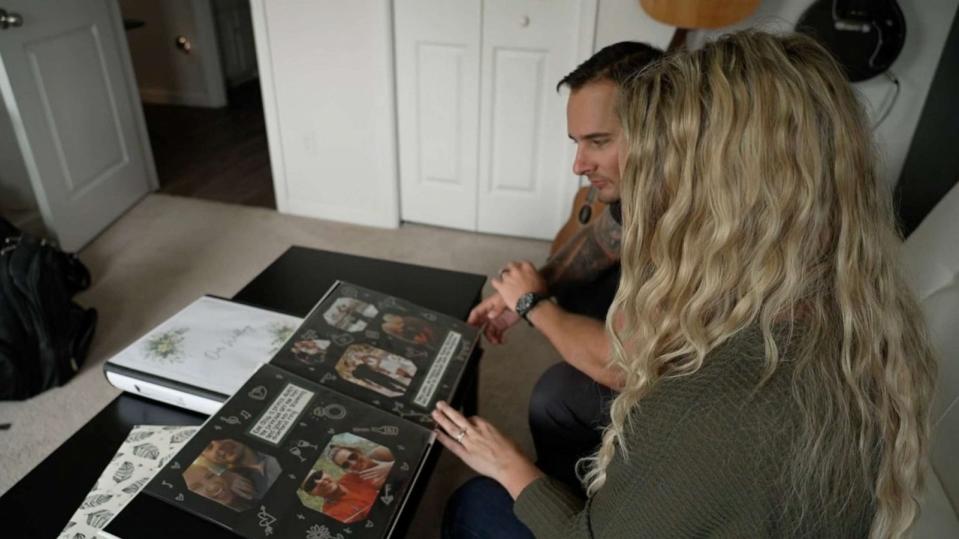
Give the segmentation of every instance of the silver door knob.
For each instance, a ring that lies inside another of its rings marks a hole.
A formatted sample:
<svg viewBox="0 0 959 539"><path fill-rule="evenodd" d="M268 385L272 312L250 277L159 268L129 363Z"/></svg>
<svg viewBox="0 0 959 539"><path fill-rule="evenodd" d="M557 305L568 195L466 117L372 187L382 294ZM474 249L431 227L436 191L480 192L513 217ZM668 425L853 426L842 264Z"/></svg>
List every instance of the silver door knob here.
<svg viewBox="0 0 959 539"><path fill-rule="evenodd" d="M9 13L2 9L0 9L0 30L4 30L13 27L18 27L22 26L23 22L22 16L16 13Z"/></svg>

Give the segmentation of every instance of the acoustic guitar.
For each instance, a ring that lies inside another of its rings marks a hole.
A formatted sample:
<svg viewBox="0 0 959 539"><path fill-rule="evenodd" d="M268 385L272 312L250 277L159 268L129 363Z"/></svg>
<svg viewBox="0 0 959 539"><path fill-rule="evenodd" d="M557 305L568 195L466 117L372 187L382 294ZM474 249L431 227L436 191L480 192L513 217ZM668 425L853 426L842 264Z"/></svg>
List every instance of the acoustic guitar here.
<svg viewBox="0 0 959 539"><path fill-rule="evenodd" d="M580 187L574 197L570 217L554 238L550 251L550 256L554 255L571 237L597 217L605 209L606 204L597 199L596 189L591 186Z"/></svg>
<svg viewBox="0 0 959 539"><path fill-rule="evenodd" d="M691 29L708 29L719 28L733 24L753 14L760 3L760 0L640 0L640 4L644 11L654 19L665 24L677 27L668 49L673 50L684 45L687 33Z"/></svg>

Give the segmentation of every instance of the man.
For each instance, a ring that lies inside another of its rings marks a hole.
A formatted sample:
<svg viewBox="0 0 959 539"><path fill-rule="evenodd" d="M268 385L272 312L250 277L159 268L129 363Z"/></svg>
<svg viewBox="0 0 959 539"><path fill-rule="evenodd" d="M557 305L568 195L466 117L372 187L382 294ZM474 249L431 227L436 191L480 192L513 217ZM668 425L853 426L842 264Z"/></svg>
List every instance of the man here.
<svg viewBox="0 0 959 539"><path fill-rule="evenodd" d="M545 472L577 488L582 488L575 474L575 462L593 452L600 442L601 429L608 421L608 406L621 382L622 373L607 366L610 349L603 322L618 285L621 232L621 211L619 202L621 126L616 111L618 88L631 76L663 55L659 50L637 42L622 42L603 48L557 84L571 88L567 106L568 135L577 146L573 173L586 176L607 208L569 240L538 270L528 261L508 263L491 283L496 292L471 311L468 321L474 325L484 325L484 335L494 344L502 343L505 332L523 317L547 337L564 361L549 368L537 382L530 401L529 420L539 466ZM552 295L558 302L544 301Z"/></svg>
<svg viewBox="0 0 959 539"><path fill-rule="evenodd" d="M200 456L198 459L184 470L182 476L189 490L237 511L252 509L254 500L260 499L255 497L255 487L248 479L229 471L224 471Z"/></svg>
<svg viewBox="0 0 959 539"><path fill-rule="evenodd" d="M240 475L248 479L254 486L253 498L261 499L282 471L278 462L274 457L257 452L242 443L232 439L223 439L219 440L211 440L207 446L200 455L213 465Z"/></svg>
<svg viewBox="0 0 959 539"><path fill-rule="evenodd" d="M393 465L395 460L391 452L383 446L377 446L367 454L357 448L344 446L334 446L330 452L330 458L334 463L345 471L354 473L377 489L382 487Z"/></svg>
<svg viewBox="0 0 959 539"><path fill-rule="evenodd" d="M311 473L304 482L303 490L315 496L321 496L324 500L322 508L323 513L341 522L348 524L358 522L367 516L378 494L378 489L354 473L346 473L338 481L324 471L317 470Z"/></svg>

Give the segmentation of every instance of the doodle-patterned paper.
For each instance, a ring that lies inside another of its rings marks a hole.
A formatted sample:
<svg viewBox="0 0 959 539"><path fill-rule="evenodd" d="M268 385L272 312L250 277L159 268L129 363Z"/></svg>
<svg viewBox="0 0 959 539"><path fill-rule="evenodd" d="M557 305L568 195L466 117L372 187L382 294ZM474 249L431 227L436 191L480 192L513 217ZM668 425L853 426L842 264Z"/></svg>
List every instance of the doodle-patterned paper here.
<svg viewBox="0 0 959 539"><path fill-rule="evenodd" d="M72 539L76 537L93 538L147 483L152 476L162 467L161 460L175 454L196 431L198 427L135 426L79 508L70 519L58 539Z"/></svg>

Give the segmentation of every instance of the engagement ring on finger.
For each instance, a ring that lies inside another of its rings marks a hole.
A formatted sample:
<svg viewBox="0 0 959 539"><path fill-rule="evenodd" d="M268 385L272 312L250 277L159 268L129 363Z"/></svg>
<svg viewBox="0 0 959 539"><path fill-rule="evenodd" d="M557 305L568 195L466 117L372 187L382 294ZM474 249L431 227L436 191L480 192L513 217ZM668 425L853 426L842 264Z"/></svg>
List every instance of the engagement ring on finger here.
<svg viewBox="0 0 959 539"><path fill-rule="evenodd" d="M462 441L465 437L467 433L468 432L464 429L454 436L454 438L458 443L462 443Z"/></svg>

